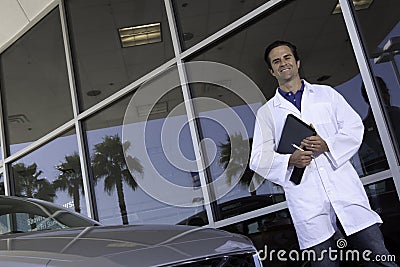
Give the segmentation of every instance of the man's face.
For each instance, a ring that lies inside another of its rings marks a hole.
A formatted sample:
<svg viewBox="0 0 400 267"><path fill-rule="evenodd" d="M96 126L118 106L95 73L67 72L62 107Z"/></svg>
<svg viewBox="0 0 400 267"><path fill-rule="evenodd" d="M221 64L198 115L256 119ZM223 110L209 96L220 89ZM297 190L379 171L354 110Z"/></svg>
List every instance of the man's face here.
<svg viewBox="0 0 400 267"><path fill-rule="evenodd" d="M296 61L294 56L292 52L289 47L285 46L280 46L271 50L269 54L269 59L271 63L272 70L270 69L271 74L277 79L279 84L283 84L293 79L298 77L298 70L300 66L300 61Z"/></svg>

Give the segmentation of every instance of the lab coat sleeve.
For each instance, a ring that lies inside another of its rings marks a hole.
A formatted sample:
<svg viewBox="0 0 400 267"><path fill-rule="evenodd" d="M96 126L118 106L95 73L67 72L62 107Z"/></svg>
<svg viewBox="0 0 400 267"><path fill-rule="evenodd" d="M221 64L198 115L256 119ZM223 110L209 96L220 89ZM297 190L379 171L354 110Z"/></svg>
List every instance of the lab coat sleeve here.
<svg viewBox="0 0 400 267"><path fill-rule="evenodd" d="M254 133L253 138L253 142L249 167L266 179L279 185L284 186L286 174L293 169L292 167L288 168L288 165L290 154L287 155L276 153L274 149L275 148L274 125L272 115L268 107L269 106L263 106L257 113Z"/></svg>
<svg viewBox="0 0 400 267"><path fill-rule="evenodd" d="M332 104L336 121L337 130L335 134L325 139L325 141L329 148L329 152L326 152L327 157L335 168L338 168L350 159L358 150L362 142L364 128L363 123L360 117L356 112L338 92L334 91L333 96L333 102Z"/></svg>

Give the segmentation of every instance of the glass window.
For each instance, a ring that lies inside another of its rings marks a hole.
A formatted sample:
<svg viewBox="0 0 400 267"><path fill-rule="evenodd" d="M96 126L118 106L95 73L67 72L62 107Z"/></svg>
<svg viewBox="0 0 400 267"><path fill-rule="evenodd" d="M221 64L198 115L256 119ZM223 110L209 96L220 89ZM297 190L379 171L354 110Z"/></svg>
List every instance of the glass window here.
<svg viewBox="0 0 400 267"><path fill-rule="evenodd" d="M74 129L70 131L52 141L20 159L12 163L12 179L15 190L14 195L40 199L55 203L74 210L83 214L87 213L86 208L85 197L83 189L83 182L77 143L77 139Z"/></svg>
<svg viewBox="0 0 400 267"><path fill-rule="evenodd" d="M376 90L389 127L394 144L399 155L400 151L400 127L397 126L400 124L400 74L399 70L400 64L400 58L399 54L400 48L400 21L397 10L400 8L400 1L391 0L389 1L375 1L368 7L364 9L358 9L356 5L356 15L359 21L364 43L367 51L367 55L371 64L375 78L375 87L379 90Z"/></svg>
<svg viewBox="0 0 400 267"><path fill-rule="evenodd" d="M223 227L222 229L227 231L244 235L250 238L257 249L264 266L269 266L273 267L278 266L307 266L306 261L296 260L296 255L301 255L297 238L294 226L291 220L289 210L285 209L271 213L235 224ZM285 251L285 255L277 256L277 251ZM282 262L282 258L288 259ZM289 253L293 257L288 257Z"/></svg>
<svg viewBox="0 0 400 267"><path fill-rule="evenodd" d="M356 88L361 88L361 93L363 101L360 101L359 110L360 115L363 120L364 128L363 142L360 147L357 155L352 158L352 162L360 176L366 176L389 168L389 167L377 127L364 84L361 79L361 75L357 75L355 78L342 86L337 87L339 91L343 89L346 90L346 87L353 86ZM344 90L342 94L347 94Z"/></svg>
<svg viewBox="0 0 400 267"><path fill-rule="evenodd" d="M66 209L63 209L45 202L31 199L20 199L8 197L0 197L1 204L0 209L0 234L7 234L42 231L47 230L62 229L78 227L86 227L96 225L96 222L88 218L70 212Z"/></svg>
<svg viewBox="0 0 400 267"><path fill-rule="evenodd" d="M61 28L59 11L57 7L28 32L5 51L1 56L3 103L7 120L5 121L10 152L12 153L35 141L69 120L73 117L70 91L67 73L64 49Z"/></svg>
<svg viewBox="0 0 400 267"><path fill-rule="evenodd" d="M203 225L207 223L207 217L204 213L202 193L199 186L199 179L195 167L187 168L181 164L186 160L194 162L194 153L181 91L178 77L174 76L171 80L176 80L175 86L170 87L162 81L151 81L143 85L125 98L86 120L85 124L90 154L92 172L95 183L95 193L97 201L99 218L100 222L108 225L117 224L137 224L148 223L171 224L192 224ZM183 190L186 195L175 193L169 186Z"/></svg>
<svg viewBox="0 0 400 267"><path fill-rule="evenodd" d="M196 61L209 61L218 62L234 68L248 76L254 81L267 100L276 93L277 81L269 72L266 64L263 59L265 47L275 40L288 40L297 46L301 62L300 76L311 83L321 83L329 85L335 88L364 119L367 115L368 107L362 96L361 89L362 82L342 14L331 14L338 1L333 0L325 1L304 1L285 1L279 7L267 12L245 28L241 28L224 39L189 58L191 64ZM197 98L203 97L209 99L208 103L203 101L194 102L200 118L201 133L204 139L211 139L217 148L210 146L205 146L205 154L217 154L219 157L209 157L209 171L212 182L220 178L224 179L229 183L232 178L242 178L231 192L217 201L220 208L217 215L220 219L243 213L260 207L260 205L242 205L233 212L225 212L225 205L243 199L251 199L253 194L260 198L274 197L264 202L264 206L284 200L281 188L266 181L251 194L249 190L249 181L258 181L249 178L254 175L246 171L247 162L244 156L238 161L241 171L224 173L225 163L229 161L229 157L236 154L243 155L247 153L239 152L234 148L229 151L229 143L238 138L242 144L251 142L254 127L255 111L266 101L259 97L255 97L245 100L248 94L254 93L248 86L236 91L232 89L238 82L231 78L219 78L219 85L201 84L191 84L192 94ZM381 149L382 153L369 153L367 160L364 155L356 155L352 161L360 176L371 174L388 168L386 160L379 137L374 140L375 146ZM223 103L224 107L210 104L210 99ZM237 115L235 123L228 115L228 111ZM218 187L213 190L218 191Z"/></svg>
<svg viewBox="0 0 400 267"><path fill-rule="evenodd" d="M400 264L400 241L398 237L400 236L400 229L398 226L400 222L400 203L398 195L392 178L370 184L364 186L370 201L371 207L374 210L382 217L383 223L380 227L385 240L385 244L387 248L391 254L396 256L397 264Z"/></svg>
<svg viewBox="0 0 400 267"><path fill-rule="evenodd" d="M4 179L3 172L1 172L0 175L0 195L5 195L5 190Z"/></svg>
<svg viewBox="0 0 400 267"><path fill-rule="evenodd" d="M169 60L174 56L166 14L164 2L160 0L109 1L97 0L92 1L68 0L66 4L69 20L70 34L75 64L76 78L81 108L86 109L97 103ZM123 27L127 30L122 31Z"/></svg>
<svg viewBox="0 0 400 267"><path fill-rule="evenodd" d="M174 0L174 7L177 15L182 43L184 49L189 48L195 44L209 36L256 8L268 1L266 0L238 0L234 1L230 0L221 0L215 1L209 0L205 1L201 0L194 1L182 0Z"/></svg>
<svg viewBox="0 0 400 267"><path fill-rule="evenodd" d="M226 88L215 84L196 83L191 85L192 92L198 101L193 101L198 111L199 122L202 130L202 136L208 167L208 172L212 178L214 192L212 192L219 205L216 211L216 218L222 219L227 218L277 203L285 200L283 189L279 186L264 179L249 168L248 163L253 134L256 111L261 105L262 98L256 98L257 92L251 92L251 88L247 87L242 91L229 89L229 84Z"/></svg>

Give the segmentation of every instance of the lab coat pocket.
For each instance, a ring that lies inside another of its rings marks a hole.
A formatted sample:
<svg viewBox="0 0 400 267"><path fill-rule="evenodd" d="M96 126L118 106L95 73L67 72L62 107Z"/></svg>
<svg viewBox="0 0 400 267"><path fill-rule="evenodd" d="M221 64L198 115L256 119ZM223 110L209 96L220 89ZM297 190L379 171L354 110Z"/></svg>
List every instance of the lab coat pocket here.
<svg viewBox="0 0 400 267"><path fill-rule="evenodd" d="M311 108L312 112L312 120L311 120L314 125L319 125L328 124L332 122L332 118L331 117L333 113L332 111L332 107L330 103L314 103Z"/></svg>

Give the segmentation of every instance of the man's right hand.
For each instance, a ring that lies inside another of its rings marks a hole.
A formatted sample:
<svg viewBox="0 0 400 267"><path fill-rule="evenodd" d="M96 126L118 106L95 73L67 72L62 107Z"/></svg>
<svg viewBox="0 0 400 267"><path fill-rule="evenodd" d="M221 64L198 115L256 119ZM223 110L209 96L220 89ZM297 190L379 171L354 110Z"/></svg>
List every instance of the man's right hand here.
<svg viewBox="0 0 400 267"><path fill-rule="evenodd" d="M310 165L312 158L313 152L311 151L307 151L295 150L291 155L289 159L289 166L294 166L299 168L303 168L309 165Z"/></svg>

